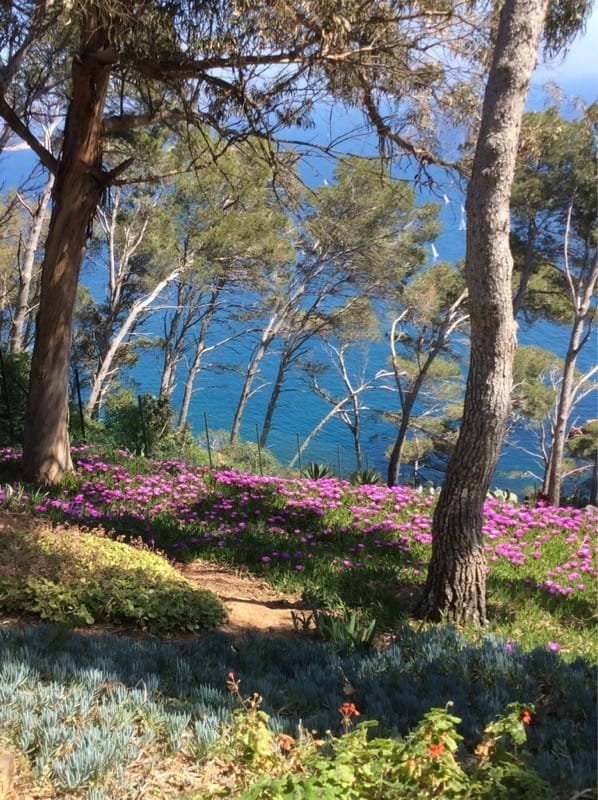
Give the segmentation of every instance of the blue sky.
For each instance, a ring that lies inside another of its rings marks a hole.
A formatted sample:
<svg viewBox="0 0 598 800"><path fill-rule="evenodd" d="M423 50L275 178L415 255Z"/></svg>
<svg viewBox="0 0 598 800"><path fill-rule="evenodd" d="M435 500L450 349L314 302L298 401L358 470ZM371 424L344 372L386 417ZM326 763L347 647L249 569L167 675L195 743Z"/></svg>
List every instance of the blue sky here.
<svg viewBox="0 0 598 800"><path fill-rule="evenodd" d="M598 99L598 7L595 7L587 25L585 35L576 38L565 56L560 56L547 63L540 63L536 71L532 89L530 93L530 99L533 103L540 102L539 98L543 94L542 86L548 83L555 83L562 89L565 96L572 97L581 97L587 103Z"/></svg>

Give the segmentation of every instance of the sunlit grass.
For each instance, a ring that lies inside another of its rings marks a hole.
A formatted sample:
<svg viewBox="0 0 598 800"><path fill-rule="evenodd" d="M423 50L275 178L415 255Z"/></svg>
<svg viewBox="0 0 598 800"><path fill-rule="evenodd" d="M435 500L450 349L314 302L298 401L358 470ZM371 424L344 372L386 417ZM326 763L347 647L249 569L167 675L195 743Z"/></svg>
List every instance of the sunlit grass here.
<svg viewBox="0 0 598 800"><path fill-rule="evenodd" d="M314 608L359 609L390 631L408 616L425 578L431 540L431 515L434 497L404 487L354 486L336 479L311 480L253 476L229 470L192 469L176 462L160 463L130 459L121 451L116 462L83 450L76 460L77 472L45 498L18 491L0 493L0 500L15 508L16 504L52 519L93 527L101 526L128 539L139 538L179 560L209 559L262 576L280 590L302 594ZM528 648L558 645L563 656L597 658L595 599L598 586L595 543L598 520L595 510L518 507L490 498L486 507L485 544L488 567L489 631Z"/></svg>
<svg viewBox="0 0 598 800"><path fill-rule="evenodd" d="M0 712L4 728L0 743L19 753L19 796L104 800L108 797L204 797L207 778L233 798L239 792L222 784L224 760L212 757L209 743L218 741L227 754L226 723L232 704L223 687L232 667L248 696L261 695L276 730L295 734L298 720L316 731L334 730L348 690L364 719L378 719L380 735L394 737L410 731L428 710L452 704L463 725L466 763L488 722L514 702L536 706L528 739L534 767L551 783L555 800L586 789L596 769L589 730L595 730L596 594L596 512L589 510L516 507L490 499L486 508L485 542L488 567L489 625L483 630L424 625L409 616L421 588L430 552L433 497L406 488L358 487L340 481L272 478L131 459L123 452L114 459L83 451L77 459L77 472L52 490L27 488L18 482L18 457L5 452L0 504L9 511L26 511L65 528L11 539L0 566L14 577L11 613L30 613L38 599L27 596L19 609L17 596L40 576L55 583L50 595L60 614L58 627L3 626L4 689L13 699ZM306 612L358 614L362 630L375 618L388 649L349 651L297 638L288 641L250 638L238 648L224 633L203 634L196 643L179 647L151 636L123 637L72 634L70 625L83 623L81 585L101 593L99 607L109 607L115 576L123 577L128 592L142 611L140 626L172 631L165 614L179 613L183 625L192 609L185 599L178 610L167 600L156 599L150 574L159 561L159 574L172 581L172 567L146 549L161 549L177 560L209 559L262 577L280 589L304 594ZM133 548L108 541L107 535L132 543ZM236 779L243 779L243 768L235 766ZM76 533L83 527L102 536ZM111 566L102 579L105 555ZM54 610L45 597L43 613Z"/></svg>

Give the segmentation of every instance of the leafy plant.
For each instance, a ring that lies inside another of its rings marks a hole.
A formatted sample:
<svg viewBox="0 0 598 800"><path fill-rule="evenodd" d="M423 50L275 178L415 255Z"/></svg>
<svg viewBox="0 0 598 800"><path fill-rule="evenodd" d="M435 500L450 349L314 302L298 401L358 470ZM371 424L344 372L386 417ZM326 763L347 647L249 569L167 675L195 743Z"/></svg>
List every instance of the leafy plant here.
<svg viewBox="0 0 598 800"><path fill-rule="evenodd" d="M527 767L519 749L526 741L525 726L531 722L534 708L512 703L506 712L484 730L483 739L472 756L458 758L458 749L462 738L455 728L461 720L448 712L448 708L432 708L404 740L370 736L369 732L378 726L376 721L364 721L353 729L353 718L361 715L354 703L345 701L339 709L344 734L317 740L300 727L296 738L272 731L268 726L269 718L260 708L262 698L255 693L250 700L244 700L239 693L239 682L231 671L228 680L229 689L239 698L241 705L211 755L224 762L232 772L236 786L243 789L239 800L286 800L320 798L327 800L411 800L439 798L490 800L494 798L533 798L537 800L548 797L548 787L536 773ZM212 796L224 796L224 792L217 792ZM229 786L225 796L231 796Z"/></svg>
<svg viewBox="0 0 598 800"><path fill-rule="evenodd" d="M370 648L373 644L376 628L376 620L367 620L358 612L345 609L341 614L318 610L314 610L314 620L317 631L325 640L330 642L338 652L347 652Z"/></svg>
<svg viewBox="0 0 598 800"><path fill-rule="evenodd" d="M227 617L224 608L214 593L195 588L161 556L141 547L135 547L100 536L69 531L44 530L30 533L14 531L5 537L0 555L0 608L6 612L32 614L53 622L72 625L88 625L98 621L131 624L151 631L194 630L219 624Z"/></svg>
<svg viewBox="0 0 598 800"><path fill-rule="evenodd" d="M381 484L383 481L381 474L376 470L368 468L369 469L363 469L353 472L350 477L350 483L357 485L374 485Z"/></svg>
<svg viewBox="0 0 598 800"><path fill-rule="evenodd" d="M314 462L310 462L304 466L303 471L304 475L311 480L317 480L336 476L334 471L330 466L320 463Z"/></svg>

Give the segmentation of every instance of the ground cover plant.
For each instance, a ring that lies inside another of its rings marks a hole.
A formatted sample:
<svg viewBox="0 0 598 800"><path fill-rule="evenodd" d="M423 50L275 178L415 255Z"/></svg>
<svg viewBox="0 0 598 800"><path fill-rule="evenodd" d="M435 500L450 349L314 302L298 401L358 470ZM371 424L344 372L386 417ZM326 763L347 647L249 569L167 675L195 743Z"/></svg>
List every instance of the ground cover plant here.
<svg viewBox="0 0 598 800"><path fill-rule="evenodd" d="M300 763L303 778L281 771L272 786L263 786L263 797L309 796L350 797L355 786L342 765L348 757L368 761L368 742L353 724L376 719L375 739L388 738L381 748L391 748L411 731L425 731L431 712L451 731L444 740L405 739L407 751L423 769L418 748L444 744L428 760L417 793L391 796L568 797L585 790L595 782L596 663L594 618L596 513L591 509L528 508L489 498L485 530L493 617L488 632L458 631L448 626L430 628L408 622L409 599L423 578L430 544L430 517L434 496L404 488L353 485L330 478L316 480L270 477L134 459L124 452L109 458L84 449L77 456L77 473L56 489L34 491L7 480L18 471L18 454L5 451L0 499L5 507L101 531L99 542L125 548L124 564L139 564L141 579L149 546L181 559L208 557L261 574L282 588L303 589L309 607L339 633L328 642L248 639L239 646L222 633L205 633L197 643L169 644L157 640L73 634L67 626L76 621L60 606L59 627L0 629L3 658L0 686L8 699L0 713L2 738L20 754L42 797L214 797L216 789L205 790L211 764L227 797L249 789L253 750ZM507 760L514 772L488 773L470 794L448 794L444 780L471 781L476 749L489 744L489 730L521 733L524 710L530 712L526 747L516 741ZM249 762L241 767L234 761L236 728L229 715L235 706L230 673L248 698L262 696L260 711L269 716L266 735L258 717L241 716ZM302 731L333 732L322 753L281 753L279 733L298 741ZM385 649L358 646L374 621L387 635ZM354 738L340 741L348 702L360 713L359 720L349 715ZM110 542L107 532L131 542L136 548ZM53 535L68 541L74 532L64 529ZM13 561L27 548L13 548ZM74 535L78 547L88 536ZM499 783L511 780L505 795ZM447 714L461 720L456 729ZM448 738L459 746L454 756ZM343 625L354 633L343 637Z"/></svg>
<svg viewBox="0 0 598 800"><path fill-rule="evenodd" d="M258 573L282 590L301 591L315 609L355 609L365 615L364 627L375 618L380 628L394 626L409 615L413 593L423 583L431 542L431 512L436 495L402 487L387 488L379 485L355 485L333 478L315 480L254 475L169 462L149 462L129 456L124 450L108 459L83 448L76 458L77 473L51 493L30 494L0 487L0 502L63 522L109 530L129 541L142 541L182 561L201 556ZM561 649L562 655L596 657L595 595L598 586L595 543L598 520L597 509L526 507L490 497L486 505L485 545L489 574L490 631L527 647L548 646ZM4 466L18 465L18 455L5 450Z"/></svg>
<svg viewBox="0 0 598 800"><path fill-rule="evenodd" d="M207 626L214 627L226 620L226 612L218 597L211 592L196 588L169 564L167 560L139 545L135 547L106 538L71 530L39 530L33 531L13 531L3 537L0 552L0 594L2 610L6 613L32 614L57 623L72 625L89 625L100 622L131 626L152 632L195 631Z"/></svg>
<svg viewBox="0 0 598 800"><path fill-rule="evenodd" d="M387 650L341 656L329 643L249 637L240 646L224 633L208 631L194 642L164 642L157 638L75 633L63 627L1 626L0 743L18 753L19 797L101 800L166 797L190 800L219 796L236 797L264 776L266 759L271 763L271 778L318 786L330 771L330 791L322 797L355 797L343 765L348 754L362 760L373 754L360 738L343 744L337 740L361 720L376 721L373 746L387 750L406 745L404 769L411 770L419 788L404 795L395 775L380 799L405 797L567 798L592 786L595 774L595 672L587 660L564 661L559 654L540 648L528 653L490 636L476 645L448 626L417 632L406 626ZM307 744L295 771L284 775L279 750L302 740ZM238 697L229 689L232 678L246 699L264 698L258 710L269 716L266 726L251 708L238 712ZM439 792L438 781L481 781L472 794ZM499 744L498 773L481 776L477 767L491 760L491 740ZM262 797L310 796L279 793L267 786ZM308 746L313 742L325 750L320 760ZM487 730L503 718L502 728L496 736ZM508 742L514 730L520 741ZM504 780L509 791L497 791ZM348 699L347 681L353 689Z"/></svg>

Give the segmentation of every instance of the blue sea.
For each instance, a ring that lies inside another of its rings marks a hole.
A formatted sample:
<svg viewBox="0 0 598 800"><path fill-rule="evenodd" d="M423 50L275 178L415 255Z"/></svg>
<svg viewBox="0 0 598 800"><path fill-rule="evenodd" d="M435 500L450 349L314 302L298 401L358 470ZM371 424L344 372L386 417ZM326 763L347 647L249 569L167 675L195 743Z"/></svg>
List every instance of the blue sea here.
<svg viewBox="0 0 598 800"><path fill-rule="evenodd" d="M232 369L205 369L200 373L190 411L189 422L194 433L200 437L204 435L206 423L212 433L230 430L236 402L241 388L241 375L233 368L244 369L248 362L253 341L246 340L218 353L218 362L226 362ZM267 447L284 466L296 455L298 446L330 408L325 402L310 392L305 382L297 375L291 376L279 401ZM461 190L444 175L438 175L438 182L432 196L422 194L421 201L433 199L440 203L444 229L430 254L430 262L437 258L455 264L464 254L465 225ZM527 431L521 429L515 432L519 447L506 444L494 478L494 488L509 489L518 493L539 487L542 473L540 460L523 451L538 452L537 440ZM376 391L364 396L370 410L363 414L362 450L366 465L385 474L387 465L385 453L394 441L396 429L381 419L381 411L399 411L398 397L388 392ZM302 462L315 461L331 465L343 476L349 475L356 467L352 437L347 427L337 418L328 423L302 455ZM268 382L273 379L274 361L266 359L257 383L267 385L251 397L241 429L242 438L247 441L257 441L268 396ZM519 343L539 345L563 357L569 333L565 327L539 322L528 329L520 327ZM161 365L161 355L148 351L142 355L138 364L129 376L138 392L158 393ZM30 152L12 154L2 159L2 172L7 179L7 185L15 185L20 177L28 172L33 160ZM387 366L389 353L385 344L376 343L371 346L367 362L370 375ZM576 410L569 424L578 424L598 416L596 394L585 399ZM598 342L595 336L582 353L578 365L583 372L596 362ZM330 175L330 165L312 166L308 182L316 183ZM440 474L422 472L417 476L419 481L431 480L437 483L441 478ZM181 401L183 378L174 394L175 408ZM402 481L413 480L413 472L407 468L401 476ZM102 280L96 276L94 290L101 289Z"/></svg>
<svg viewBox="0 0 598 800"><path fill-rule="evenodd" d="M267 447L284 466L297 454L298 447L329 410L330 406L312 392L298 374L291 374L276 411ZM233 369L215 370L206 368L199 376L188 420L196 436L204 437L206 422L212 436L221 441L225 439L223 432L230 430L242 380L241 374ZM511 433L510 439L518 444L505 445L493 482L494 488L511 490L519 494L541 487L542 463L525 451L538 452L538 443L532 433L521 428ZM382 419L381 412L399 411L398 396L387 391L377 390L365 394L363 398L368 410L362 415L362 457L367 466L385 475L387 467L386 452L395 440L396 428ZM328 464L345 477L357 468L352 435L343 421L337 418L329 422L301 455L301 464L313 461ZM441 188L434 196L441 204L444 232L435 243L435 253L430 252L430 261L436 257L453 263L463 257L465 229L461 198L455 186L446 186L446 194ZM266 358L255 384L265 387L251 396L241 429L242 440L254 442L258 439L276 365L275 359ZM564 357L569 334L567 327L541 322L529 327L520 326L518 335L520 344L538 345ZM131 375L137 383L139 392L158 393L161 362L158 354L147 352ZM248 339L218 353L217 360L238 368L245 368L254 340ZM367 363L368 375L388 366L388 344L377 342L370 345ZM589 397L577 408L570 424L579 424L588 419L598 417L595 395ZM596 360L596 340L588 344L579 359L579 368L586 371ZM418 482L440 482L441 473L422 470L416 477ZM414 481L413 468L405 467L401 475L401 481ZM182 394L182 380L174 396L174 406L178 407ZM355 372L359 371L361 363L354 363ZM337 389L342 391L337 378Z"/></svg>

